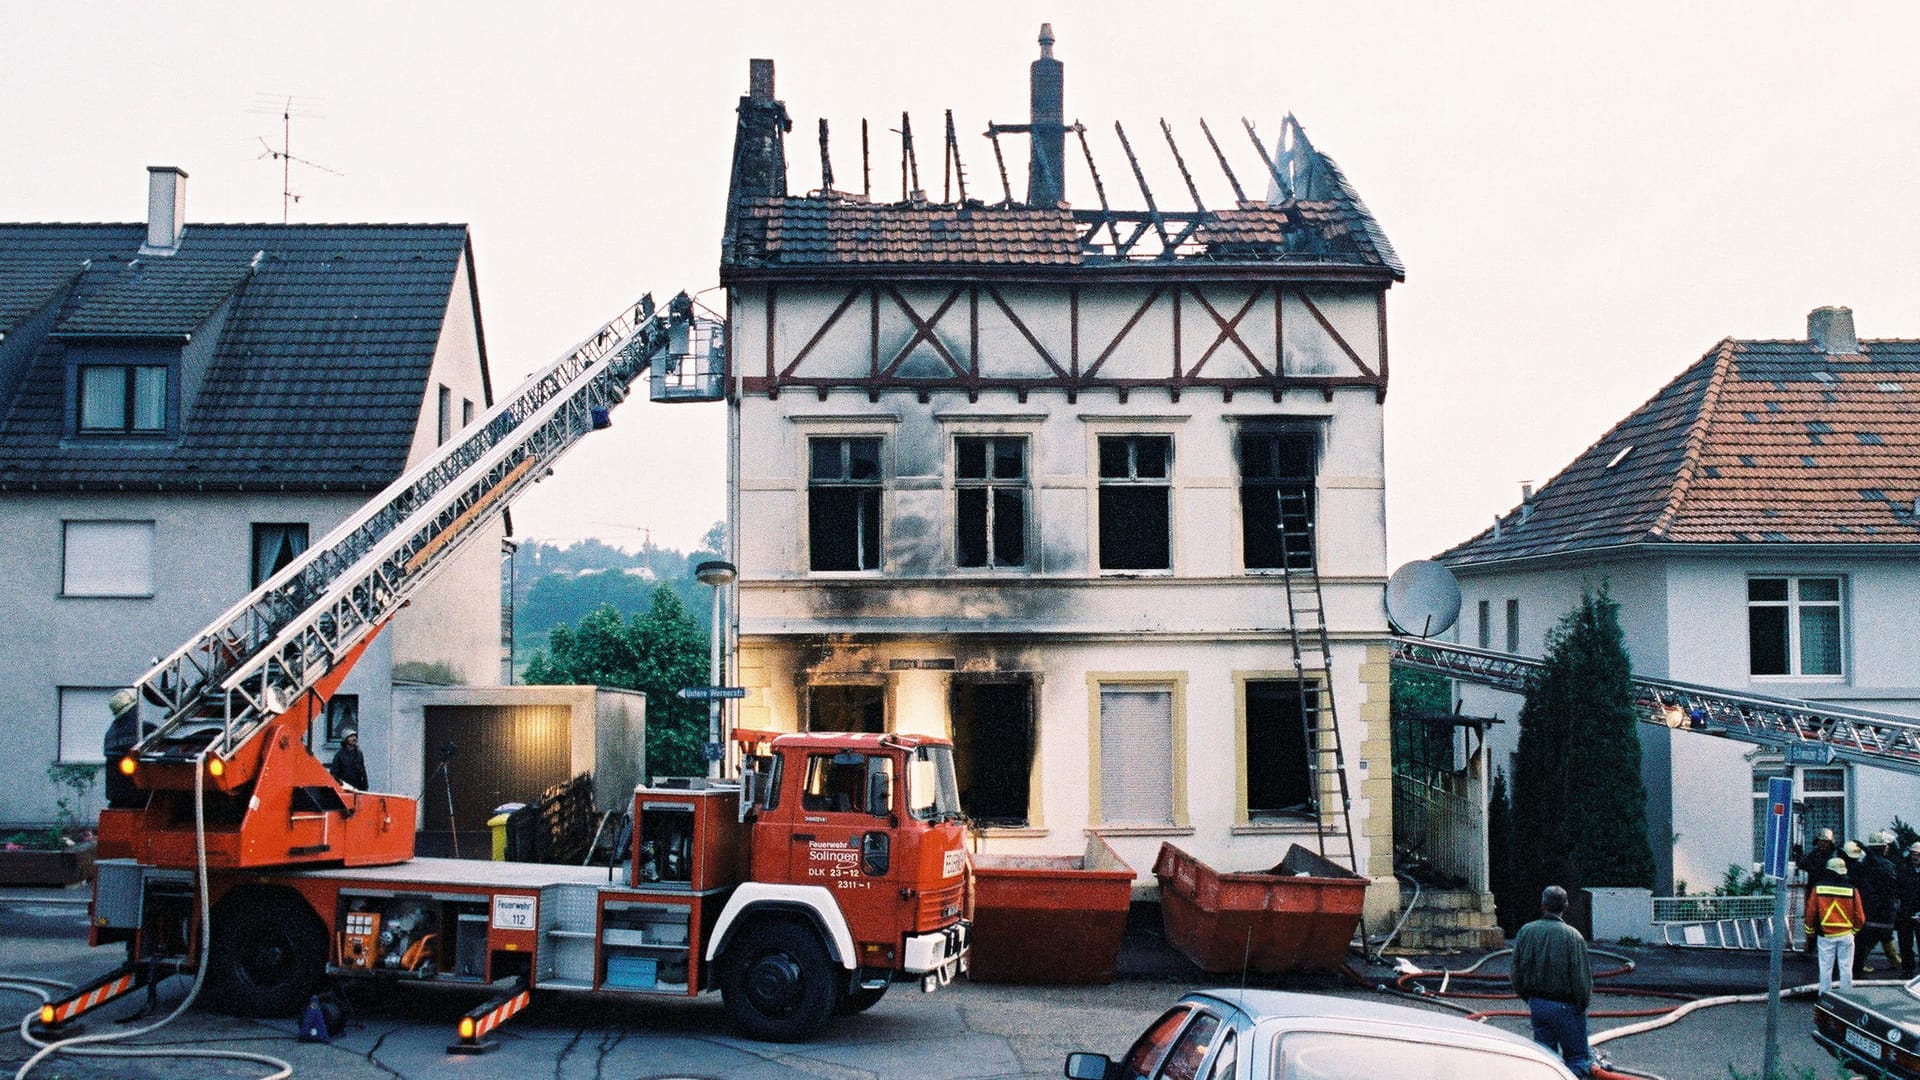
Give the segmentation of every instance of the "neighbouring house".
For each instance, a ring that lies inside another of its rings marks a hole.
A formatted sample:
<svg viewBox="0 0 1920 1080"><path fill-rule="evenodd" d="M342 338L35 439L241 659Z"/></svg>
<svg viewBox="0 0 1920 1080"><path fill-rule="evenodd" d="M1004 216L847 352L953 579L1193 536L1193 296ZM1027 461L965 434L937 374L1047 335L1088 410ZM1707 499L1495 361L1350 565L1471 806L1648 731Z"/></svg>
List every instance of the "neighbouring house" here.
<svg viewBox="0 0 1920 1080"><path fill-rule="evenodd" d="M1394 907L1386 654L1382 403L1387 389L1386 291L1404 276L1393 249L1342 173L1289 116L1275 143L1220 137L1220 157L1194 132L1182 167L1205 168L1178 208L1145 192L1120 206L1134 149L1170 171L1181 151L1171 130L1132 142L1063 122L1062 67L1046 31L1032 71L1032 118L960 144L952 121L901 147L902 192L846 191L832 175L834 144L821 121L821 185L805 195L789 192L786 107L774 94L772 62L756 59L739 117L721 269L731 327L732 521L738 579L740 724L747 728L924 732L954 739L963 805L986 852L1077 855L1091 830L1106 838L1149 884L1158 846L1170 840L1223 870L1267 869L1296 842L1359 862L1375 916ZM1288 611L1318 592L1326 612L1302 611L1302 637L1326 628L1332 653L1295 666ZM1026 160L1024 200L993 162ZM1081 164L1084 156L1112 154L1095 179Z"/></svg>
<svg viewBox="0 0 1920 1080"><path fill-rule="evenodd" d="M491 396L470 240L462 225L225 225L188 222L184 171L150 169L148 221L129 224L0 224L0 536L0 821L51 820L56 792L45 775L51 762L99 763L109 695L125 687L488 407ZM498 540L463 551L378 639L333 702L313 745L324 761L344 727L359 728L373 784L387 790L419 789L419 735L391 729L391 686L396 675L489 684L499 679Z"/></svg>
<svg viewBox="0 0 1920 1080"><path fill-rule="evenodd" d="M1585 590L1605 586L1616 599L1635 673L1759 695L1792 697L1893 713L1920 715L1920 505L1920 341L1857 339L1850 310L1826 307L1810 313L1807 341L1723 340L1485 532L1437 556L1459 577L1463 601L1458 637L1461 644L1537 656L1549 631ZM1730 865L1748 869L1761 858L1766 780L1784 768L1780 753L1692 732L1639 727L1659 889L1716 886ZM1828 767L1796 767L1796 843L1825 826L1852 837L1885 827L1896 816L1920 822L1920 778L1838 761ZM1517 739L1518 697L1462 683L1463 713L1505 717L1494 741L1496 766L1504 767Z"/></svg>

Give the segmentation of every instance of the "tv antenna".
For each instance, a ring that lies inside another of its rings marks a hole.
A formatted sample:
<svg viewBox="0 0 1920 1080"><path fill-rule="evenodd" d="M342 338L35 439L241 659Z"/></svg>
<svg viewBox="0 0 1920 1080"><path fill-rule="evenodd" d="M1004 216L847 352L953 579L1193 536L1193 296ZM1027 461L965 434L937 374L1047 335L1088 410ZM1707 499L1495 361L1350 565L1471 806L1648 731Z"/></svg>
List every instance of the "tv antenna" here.
<svg viewBox="0 0 1920 1080"><path fill-rule="evenodd" d="M290 165L295 163L337 176L345 176L342 172L314 161L293 155L290 151L291 120L297 116L303 119L325 119L317 100L292 96L259 94L249 112L264 115L278 115L283 122L282 140L277 148L262 136L257 138L264 151L257 158L263 160L271 158L281 163L283 174L282 192L283 206L283 225L289 222L291 205L300 201L302 197L291 190Z"/></svg>

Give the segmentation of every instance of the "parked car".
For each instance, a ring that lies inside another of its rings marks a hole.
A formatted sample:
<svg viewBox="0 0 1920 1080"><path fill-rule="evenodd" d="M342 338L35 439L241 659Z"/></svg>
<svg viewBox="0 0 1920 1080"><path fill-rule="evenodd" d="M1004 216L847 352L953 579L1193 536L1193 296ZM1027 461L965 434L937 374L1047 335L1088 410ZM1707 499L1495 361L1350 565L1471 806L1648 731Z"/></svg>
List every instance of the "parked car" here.
<svg viewBox="0 0 1920 1080"><path fill-rule="evenodd" d="M1834 990L1820 996L1814 1011L1815 1041L1842 1062L1873 1076L1904 1080L1920 1080L1920 978L1899 987L1877 987L1859 986L1846 990Z"/></svg>
<svg viewBox="0 0 1920 1080"><path fill-rule="evenodd" d="M1073 1053L1066 1060L1065 1075L1076 1080L1374 1080L1385 1077L1409 1080L1569 1080L1574 1076L1555 1054L1528 1040L1481 1023L1418 1008L1332 996L1261 990L1211 990L1190 993L1152 1023L1118 1062L1096 1053Z"/></svg>

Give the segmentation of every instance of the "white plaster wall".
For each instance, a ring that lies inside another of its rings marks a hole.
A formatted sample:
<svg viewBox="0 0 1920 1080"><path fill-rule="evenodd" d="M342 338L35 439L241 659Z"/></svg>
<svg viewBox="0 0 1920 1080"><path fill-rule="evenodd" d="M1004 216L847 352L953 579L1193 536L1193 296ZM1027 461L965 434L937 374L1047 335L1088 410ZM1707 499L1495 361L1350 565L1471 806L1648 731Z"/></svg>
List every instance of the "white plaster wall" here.
<svg viewBox="0 0 1920 1080"><path fill-rule="evenodd" d="M1278 638L1229 642L1208 639L1068 638L1008 640L995 638L889 639L829 647L782 638L744 637L741 645L765 671L748 678L750 695L753 725L791 731L801 729L801 688L810 681L857 680L885 685L890 729L950 737L947 702L953 671L890 669L895 658L944 657L962 674L1024 672L1037 682L1037 742L1032 829L988 830L979 850L1012 854L1078 855L1097 822L1091 794L1100 751L1094 739L1088 674L1175 673L1183 677L1185 736L1175 752L1182 758L1187 826L1161 829L1099 830L1136 871L1138 882L1151 885L1153 862L1161 842L1172 842L1222 870L1262 870L1278 862L1293 842L1316 848L1312 822L1239 824L1237 674L1276 678L1291 670L1290 651ZM1372 854L1361 828L1374 808L1362 789L1365 779L1389 777L1390 762L1365 759L1358 751L1370 733L1357 704L1364 691L1359 678L1365 643L1336 644L1334 666L1342 745L1346 748L1357 853L1364 865Z"/></svg>
<svg viewBox="0 0 1920 1080"><path fill-rule="evenodd" d="M311 539L317 540L361 505L360 494L323 495L162 493L158 494L10 494L0 498L0 597L0 751L0 822L51 820L54 792L44 773L58 752L58 687L126 687L141 676L155 658L169 654L249 591L253 522L307 521ZM154 522L154 595L148 598L62 597L63 523L67 520L149 520ZM369 649L341 691L359 695L362 742L368 748L370 780L377 788L392 781L374 761L378 746L390 740L387 729L391 644L383 634Z"/></svg>
<svg viewBox="0 0 1920 1080"><path fill-rule="evenodd" d="M504 521L497 519L483 527L443 563L392 624L394 656L404 675L441 677L433 672L443 666L457 684L496 685L500 682L501 654L500 541L505 536ZM438 449L438 386L447 385L452 393L452 423L456 436L461 427L461 401L472 401L476 420L488 411L480 363L478 320L469 289L469 268L463 255L453 277L439 343L423 395L421 413L407 461L410 469Z"/></svg>

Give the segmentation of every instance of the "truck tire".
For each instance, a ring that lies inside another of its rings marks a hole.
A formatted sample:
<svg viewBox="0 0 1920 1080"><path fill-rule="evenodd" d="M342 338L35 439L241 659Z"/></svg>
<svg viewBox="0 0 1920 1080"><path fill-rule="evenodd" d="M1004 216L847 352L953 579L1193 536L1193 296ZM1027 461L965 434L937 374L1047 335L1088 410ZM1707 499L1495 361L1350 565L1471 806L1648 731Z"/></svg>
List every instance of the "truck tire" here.
<svg viewBox="0 0 1920 1080"><path fill-rule="evenodd" d="M308 906L294 894L278 891L235 890L217 904L213 914L212 947L208 964L209 988L218 1007L232 1015L269 1018L294 1016L322 986L328 950L326 930Z"/></svg>
<svg viewBox="0 0 1920 1080"><path fill-rule="evenodd" d="M741 933L729 948L721 969L723 1003L731 1020L748 1036L766 1041L799 1042L819 1032L834 1012L840 996L841 977L812 928L784 920L762 921Z"/></svg>

